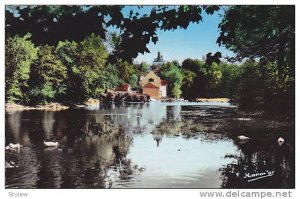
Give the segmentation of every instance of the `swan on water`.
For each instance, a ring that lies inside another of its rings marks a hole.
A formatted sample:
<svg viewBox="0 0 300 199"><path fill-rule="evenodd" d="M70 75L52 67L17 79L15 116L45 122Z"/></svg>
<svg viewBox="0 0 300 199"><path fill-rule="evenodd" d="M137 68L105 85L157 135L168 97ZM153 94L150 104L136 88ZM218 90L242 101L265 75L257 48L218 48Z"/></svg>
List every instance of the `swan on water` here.
<svg viewBox="0 0 300 199"><path fill-rule="evenodd" d="M48 142L44 141L44 145L47 147L54 147L58 146L58 142L50 142L52 141Z"/></svg>
<svg viewBox="0 0 300 199"><path fill-rule="evenodd" d="M19 143L15 144L11 143L9 145L5 147L6 150L19 149L20 149L21 145Z"/></svg>
<svg viewBox="0 0 300 199"><path fill-rule="evenodd" d="M284 140L281 136L280 138L279 136L278 141L279 146L281 146L284 142Z"/></svg>
<svg viewBox="0 0 300 199"><path fill-rule="evenodd" d="M246 136L242 135L238 136L238 139L241 140L249 140L250 138Z"/></svg>

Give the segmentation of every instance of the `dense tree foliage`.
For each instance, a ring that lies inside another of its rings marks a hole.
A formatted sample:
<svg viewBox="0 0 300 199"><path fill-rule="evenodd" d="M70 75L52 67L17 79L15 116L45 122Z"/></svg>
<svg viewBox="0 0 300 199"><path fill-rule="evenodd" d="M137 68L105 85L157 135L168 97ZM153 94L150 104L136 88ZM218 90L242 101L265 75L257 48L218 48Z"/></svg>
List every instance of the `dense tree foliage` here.
<svg viewBox="0 0 300 199"><path fill-rule="evenodd" d="M99 81L101 74L105 67L106 60L108 56L106 49L100 37L93 34L79 43L78 47L77 68L73 71L79 78L83 88L82 93L85 98L89 97L96 97L102 92L99 90L102 86Z"/></svg>
<svg viewBox="0 0 300 199"><path fill-rule="evenodd" d="M35 47L30 40L30 36L8 38L6 42L6 100L12 102L36 104L46 103L56 101L67 103L81 103L89 98L96 98L107 89L117 88L121 83L129 83L134 90L139 90L139 77L149 71L150 66L144 62L134 65L120 59L114 64L107 62L108 58L108 52L100 37L92 34L79 42L61 41L55 46L46 45Z"/></svg>
<svg viewBox="0 0 300 199"><path fill-rule="evenodd" d="M47 45L39 47L38 53L38 58L31 67L29 83L30 87L29 95L30 99L30 103L36 104L39 103L45 103L54 100L58 100L60 96L64 94L66 88L65 81L67 78L67 71L65 67L60 60L58 60L54 54L54 49L50 46Z"/></svg>
<svg viewBox="0 0 300 199"><path fill-rule="evenodd" d="M275 113L279 113L283 116L289 116L294 115L295 98L294 97L294 87L290 87L294 84L282 84L278 78L278 74L274 71L274 67L276 67L276 63L269 62L263 65L257 62L253 61L246 61L241 67L239 74L239 78L235 93L236 93L236 99L239 104L241 109L252 110L264 110Z"/></svg>
<svg viewBox="0 0 300 199"><path fill-rule="evenodd" d="M77 62L78 58L78 43L74 42L66 41L63 41L59 42L56 48L56 53L57 59L59 59L66 68L67 70L67 74L68 78L67 78L65 83L66 85L66 91L63 102L80 102L84 100L83 90L84 90L83 86L77 71L79 70L77 68L78 64Z"/></svg>
<svg viewBox="0 0 300 199"><path fill-rule="evenodd" d="M229 49L236 53L232 59L241 61L243 58L258 59L263 63L270 62L276 62L277 64L273 66L276 67L279 77L284 78L288 75L293 75L295 62L295 6L230 6L227 10L221 24L219 25L221 32L220 36L217 41L220 45L224 45Z"/></svg>
<svg viewBox="0 0 300 199"><path fill-rule="evenodd" d="M182 86L183 90L183 97L187 99L192 100L198 97L206 97L209 92L207 92L208 86L208 68L205 63L205 61L197 60L198 59L193 60L194 59L189 59L185 59L182 63L183 74L186 74L183 78L183 82L186 83Z"/></svg>
<svg viewBox="0 0 300 199"><path fill-rule="evenodd" d="M295 6L230 6L226 11L223 19L220 25L221 34L217 41L220 44L235 52L235 56L230 58L232 60L240 60L247 59L253 61L246 62L242 74L245 83L241 90L239 97L239 101L242 107L246 107L253 108L261 105L269 110L273 109L280 112L294 112L295 94L295 27ZM253 60L259 62L254 64ZM251 94L254 97L247 96ZM246 89L247 83L249 87Z"/></svg>
<svg viewBox="0 0 300 199"><path fill-rule="evenodd" d="M235 64L233 64L221 62L219 65L219 68L221 72L221 78L220 78L217 86L216 87L216 95L217 93L218 97L223 97L221 96L227 97L231 99L236 99L237 97L236 89L240 79L240 69L241 67Z"/></svg>
<svg viewBox="0 0 300 199"><path fill-rule="evenodd" d="M119 68L117 64L112 64L108 63L105 67L105 68L102 72L99 79L99 84L101 89L100 92L102 92L106 90L106 89L110 89L118 87L121 83L124 83L124 80L121 73L120 74Z"/></svg>
<svg viewBox="0 0 300 199"><path fill-rule="evenodd" d="M161 72L162 77L167 80L168 84L168 95L173 97L178 98L181 96L182 92L181 88L182 84L182 80L183 78L180 67L179 63L176 61L171 61L173 62L168 62L162 65Z"/></svg>
<svg viewBox="0 0 300 199"><path fill-rule="evenodd" d="M150 13L143 13L142 15L140 10L142 6L138 6L138 11L130 10L129 16L125 16L122 11L125 6L61 6L53 5L51 6L11 6L6 8L6 36L12 36L16 34L23 35L28 32L32 33L33 42L39 44L48 44L55 45L60 41L68 40L73 41L80 41L92 33L99 35L103 39L107 39L106 36L107 27L113 26L120 31L120 38L119 42L115 42L115 47L111 61L116 61L120 59L130 62L140 53L150 52L146 45L151 42L155 43L158 41L157 30L174 30L178 28L182 28L186 29L190 23L199 23L202 19L202 13L212 14L219 9L219 6L190 6L186 5L178 6L153 6ZM14 12L19 14L14 16Z"/></svg>
<svg viewBox="0 0 300 199"><path fill-rule="evenodd" d="M107 51L100 37L93 34L78 43L67 41L63 42L59 42L56 48L57 58L63 63L67 69L68 78L66 83L67 87L65 97L65 102L81 102L90 97L96 97L108 86L105 80L108 74L106 68L106 62L108 55ZM116 71L109 65L109 69L112 73Z"/></svg>
<svg viewBox="0 0 300 199"><path fill-rule="evenodd" d="M20 102L24 102L26 99L25 93L28 86L28 82L30 70L31 65L37 57L37 52L38 50L30 40L29 40L32 35L28 34L22 37L15 36L7 39L5 43L5 89L6 93L5 97L7 101Z"/></svg>

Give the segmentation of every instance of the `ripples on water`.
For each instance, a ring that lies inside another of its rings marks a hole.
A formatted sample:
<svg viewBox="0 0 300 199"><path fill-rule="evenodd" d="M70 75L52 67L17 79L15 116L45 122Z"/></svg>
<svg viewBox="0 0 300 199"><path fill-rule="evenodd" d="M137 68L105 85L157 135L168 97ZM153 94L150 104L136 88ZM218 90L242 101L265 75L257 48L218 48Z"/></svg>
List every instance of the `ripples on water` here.
<svg viewBox="0 0 300 199"><path fill-rule="evenodd" d="M19 111L6 113L6 145L10 143L19 143L23 145L19 152L6 152L6 163L18 165L13 168L6 168L6 188L275 188L294 188L294 172L293 153L276 167L275 162L276 141L279 135L284 131L288 141L292 142L292 128L281 127L271 130L266 125L270 123L251 119L236 118L236 107L229 104L193 103L165 103L153 102L148 104L132 104L89 107L85 109L77 109L53 112L49 111ZM248 174L276 170L275 175L250 182L243 177ZM253 139L246 143L239 143L235 136L241 133L250 135ZM45 148L42 143L46 141L59 141L59 148ZM263 127L258 127L261 122Z"/></svg>

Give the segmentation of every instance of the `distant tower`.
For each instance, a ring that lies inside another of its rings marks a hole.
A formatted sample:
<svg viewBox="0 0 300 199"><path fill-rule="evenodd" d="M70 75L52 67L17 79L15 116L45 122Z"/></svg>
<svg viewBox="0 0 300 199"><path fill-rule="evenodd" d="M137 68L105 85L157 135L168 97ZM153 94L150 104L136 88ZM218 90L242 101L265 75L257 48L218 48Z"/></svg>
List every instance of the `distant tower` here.
<svg viewBox="0 0 300 199"><path fill-rule="evenodd" d="M154 59L153 64L154 65L162 65L164 62L163 57L159 51L157 56L158 57Z"/></svg>
<svg viewBox="0 0 300 199"><path fill-rule="evenodd" d="M158 54L156 58L154 59L153 64L151 67L151 70L155 72L159 77L161 77L161 73L160 72L161 68L164 63L163 57L159 51Z"/></svg>

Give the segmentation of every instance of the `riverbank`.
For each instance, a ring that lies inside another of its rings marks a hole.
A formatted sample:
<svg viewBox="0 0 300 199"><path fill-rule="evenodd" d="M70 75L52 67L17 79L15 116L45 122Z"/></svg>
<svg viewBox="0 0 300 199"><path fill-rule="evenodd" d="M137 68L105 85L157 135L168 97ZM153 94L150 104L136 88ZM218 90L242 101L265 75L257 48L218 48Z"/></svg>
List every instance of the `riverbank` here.
<svg viewBox="0 0 300 199"><path fill-rule="evenodd" d="M69 108L69 106L63 105L59 103L52 103L44 105L29 106L19 105L21 104L10 103L6 103L5 106L5 111L14 111L31 110L43 110L56 111L65 110Z"/></svg>
<svg viewBox="0 0 300 199"><path fill-rule="evenodd" d="M99 104L99 100L90 98L82 104L67 105L60 103L51 103L43 105L26 106L24 105L13 103L6 103L5 106L5 111L13 111L32 110L39 110L56 111L65 110L71 108L71 107L86 106L91 106Z"/></svg>
<svg viewBox="0 0 300 199"><path fill-rule="evenodd" d="M197 97L196 102L214 102L227 103L231 100L227 98L198 98Z"/></svg>
<svg viewBox="0 0 300 199"><path fill-rule="evenodd" d="M12 111L34 110L38 110L55 111L65 110L71 108L82 108L92 106L99 105L100 101L101 100L97 99L90 98L83 103L81 104L75 104L69 105L58 103L52 103L44 105L40 105L28 106L12 103L6 103L5 106L5 111L9 112ZM294 117L288 115L282 114L279 115L274 113L270 113L260 110L262 111L246 111L238 110L237 114L238 114L240 118L267 118L279 121L288 122L294 121ZM209 102L214 103L228 103L231 101L227 98L197 98L197 102L201 102L205 103ZM159 100L162 102L174 102L172 103L181 102L187 102L184 100L180 100L180 99L176 101L170 98L166 99Z"/></svg>

